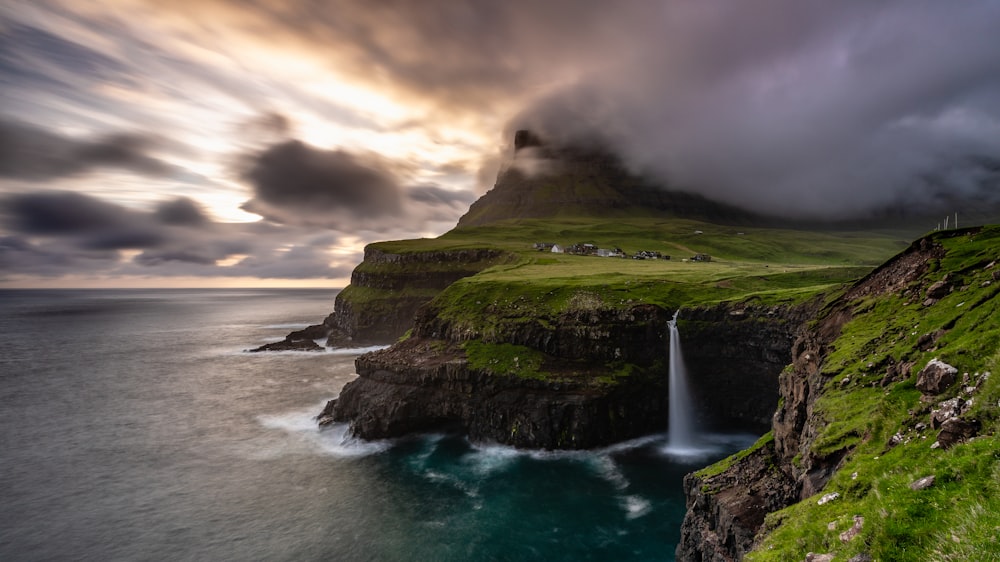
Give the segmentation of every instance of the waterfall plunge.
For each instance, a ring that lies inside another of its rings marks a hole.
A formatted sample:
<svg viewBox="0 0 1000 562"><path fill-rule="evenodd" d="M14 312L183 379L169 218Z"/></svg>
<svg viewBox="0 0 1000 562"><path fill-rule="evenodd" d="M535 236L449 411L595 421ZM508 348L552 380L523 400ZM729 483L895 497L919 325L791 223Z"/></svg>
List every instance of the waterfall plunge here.
<svg viewBox="0 0 1000 562"><path fill-rule="evenodd" d="M692 409L692 401L687 384L687 373L682 354L679 333L677 327L678 310L668 323L669 335L669 416L668 439L667 447L668 451L679 453L696 449L694 426L694 417Z"/></svg>

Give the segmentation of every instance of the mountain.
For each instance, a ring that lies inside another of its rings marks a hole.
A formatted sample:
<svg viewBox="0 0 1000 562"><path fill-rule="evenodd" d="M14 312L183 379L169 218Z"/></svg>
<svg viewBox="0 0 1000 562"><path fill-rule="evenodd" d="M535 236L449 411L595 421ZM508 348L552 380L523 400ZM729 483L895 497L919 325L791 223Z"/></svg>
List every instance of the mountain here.
<svg viewBox="0 0 1000 562"><path fill-rule="evenodd" d="M512 154L499 174L495 186L473 204L457 225L458 229L487 225L508 220L537 218L636 217L682 218L734 225L764 224L773 220L727 205L709 200L699 195L671 190L649 178L630 171L612 151L603 146L582 144L561 146L551 145L530 131L522 130L516 133Z"/></svg>

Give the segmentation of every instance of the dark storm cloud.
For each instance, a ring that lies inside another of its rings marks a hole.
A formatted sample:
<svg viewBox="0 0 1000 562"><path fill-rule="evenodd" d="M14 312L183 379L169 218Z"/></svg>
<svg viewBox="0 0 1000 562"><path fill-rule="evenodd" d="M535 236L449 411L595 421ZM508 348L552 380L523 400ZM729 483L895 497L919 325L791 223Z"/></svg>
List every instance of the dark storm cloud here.
<svg viewBox="0 0 1000 562"><path fill-rule="evenodd" d="M148 154L157 144L152 138L137 134L115 134L95 138L81 139L66 137L26 124L0 119L0 177L34 181L43 181L75 175L101 168L117 168L148 176L166 176L180 171L175 167Z"/></svg>
<svg viewBox="0 0 1000 562"><path fill-rule="evenodd" d="M54 276L87 273L108 275L248 277L275 278L340 278L347 275L361 257L330 253L330 247L342 246L336 232L315 233L312 229L262 223L216 223L207 218L193 201L183 198L162 202L149 212L133 210L83 194L54 191L3 195L0 199L0 266L6 274ZM235 264L221 266L219 261L239 257ZM123 249L135 252L131 260L126 259Z"/></svg>
<svg viewBox="0 0 1000 562"><path fill-rule="evenodd" d="M793 0L672 2L575 0L492 2L471 0L389 1L336 0L320 4L312 2L214 2L214 10L238 10L272 31L269 41L330 60L332 67L434 104L446 115L486 113L498 106L523 108L510 127L533 127L553 138L597 137L621 152L633 167L654 173L672 186L760 210L787 214L841 216L905 202L916 205L934 202L942 192L961 197L991 197L989 185L976 180L986 172L975 160L1000 154L1000 4L992 0L947 3L930 0L824 2ZM921 178L941 175L947 169L948 183L931 185Z"/></svg>
<svg viewBox="0 0 1000 562"><path fill-rule="evenodd" d="M23 234L56 235L83 235L127 228L138 222L131 212L119 206L85 195L73 192L37 192L9 195L0 200L0 211L7 215L9 227Z"/></svg>
<svg viewBox="0 0 1000 562"><path fill-rule="evenodd" d="M172 200L159 203L156 208L154 213L157 219L164 224L175 225L200 226L207 224L208 220L201 207L195 202L189 198L183 197Z"/></svg>
<svg viewBox="0 0 1000 562"><path fill-rule="evenodd" d="M673 188L689 190L760 211L789 215L845 217L900 204L933 212L943 196L999 201L992 173L978 162L1000 154L1000 52L994 39L1000 35L1000 5L984 1L948 5L932 2L830 3L770 1L759 3L732 2L674 3L665 11L658 35L637 34L633 42L643 48L615 64L595 69L571 86L535 103L512 123L511 128L530 127L556 139L596 138L622 152L632 166L656 174Z"/></svg>
<svg viewBox="0 0 1000 562"><path fill-rule="evenodd" d="M404 186L399 178L408 171L407 165L371 155L356 154L342 150L327 150L314 147L297 140L288 140L247 156L242 163L241 175L253 188L254 197L243 204L243 209L260 215L275 223L335 228L341 231L364 230L383 233L405 227L418 232L426 229L429 222L455 222L475 197L470 192L449 190L434 185Z"/></svg>
<svg viewBox="0 0 1000 562"><path fill-rule="evenodd" d="M243 173L243 178L253 186L254 198L244 204L244 209L281 222L289 222L288 214L298 214L304 221L325 215L352 215L364 218L377 218L397 214L400 209L401 191L393 174L374 159L368 159L340 150L325 150L314 148L295 139L273 146L252 157Z"/></svg>

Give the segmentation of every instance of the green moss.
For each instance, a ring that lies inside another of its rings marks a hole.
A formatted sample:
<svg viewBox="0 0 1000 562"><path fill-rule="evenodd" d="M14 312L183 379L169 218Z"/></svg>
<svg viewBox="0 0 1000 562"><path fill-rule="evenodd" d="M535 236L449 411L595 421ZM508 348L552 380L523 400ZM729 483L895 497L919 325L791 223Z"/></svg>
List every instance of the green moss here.
<svg viewBox="0 0 1000 562"><path fill-rule="evenodd" d="M488 343L478 340L466 341L463 346L470 368L500 376L515 376L521 378L539 379L543 380L548 377L541 369L544 357L542 353L527 347L505 343L501 344Z"/></svg>
<svg viewBox="0 0 1000 562"><path fill-rule="evenodd" d="M774 441L774 437L773 432L768 432L760 438L752 445L748 448L695 472L696 476L704 480L722 473L730 468L733 464L762 448L772 445Z"/></svg>

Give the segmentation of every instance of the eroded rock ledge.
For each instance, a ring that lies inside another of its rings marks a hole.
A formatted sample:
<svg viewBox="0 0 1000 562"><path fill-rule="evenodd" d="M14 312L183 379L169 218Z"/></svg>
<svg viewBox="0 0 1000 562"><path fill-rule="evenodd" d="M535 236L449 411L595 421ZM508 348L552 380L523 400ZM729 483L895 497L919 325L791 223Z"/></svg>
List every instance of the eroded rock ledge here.
<svg viewBox="0 0 1000 562"><path fill-rule="evenodd" d="M654 305L638 305L625 309L605 308L567 311L556 316L498 320L492 312L489 342L521 346L543 358L540 373L500 373L471 365L464 344L484 338L466 326L451 325L427 306L418 314L413 336L387 349L358 357L356 364L359 378L345 386L339 399L331 402L320 416L324 422L349 422L354 435L368 439L395 437L415 432L448 428L467 434L471 439L528 448L559 449L592 448L666 429L667 418L667 320L673 313ZM789 359L787 354L795 335L816 305L777 306L727 303L683 311L681 326L687 362L702 410L715 412L702 421L762 432L777 403L778 375Z"/></svg>

